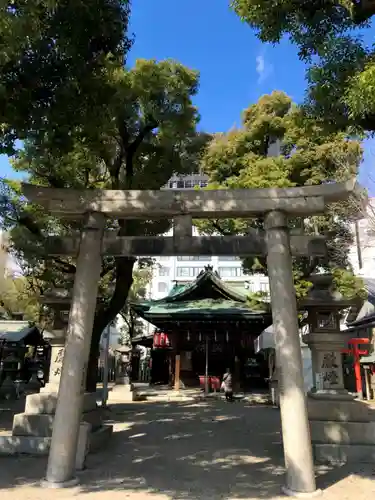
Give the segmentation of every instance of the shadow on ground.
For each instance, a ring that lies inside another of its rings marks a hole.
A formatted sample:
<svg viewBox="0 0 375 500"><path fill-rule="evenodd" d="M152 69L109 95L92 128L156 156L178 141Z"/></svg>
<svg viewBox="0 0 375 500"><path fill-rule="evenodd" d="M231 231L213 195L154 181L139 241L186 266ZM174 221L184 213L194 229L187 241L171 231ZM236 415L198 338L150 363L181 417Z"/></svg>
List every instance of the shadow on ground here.
<svg viewBox="0 0 375 500"><path fill-rule="evenodd" d="M103 491L134 492L165 495L165 498L197 500L206 499L252 498L257 499L278 497L284 480L283 455L281 442L279 412L273 408L247 405L243 403L226 404L220 401L195 403L135 403L127 405L114 405L108 415L116 430L106 449L88 458L87 470L81 473L79 495ZM17 459L0 458L0 488L7 489L19 484L29 484L41 479L45 470L46 460L21 457ZM326 487L350 473L345 468L319 471L325 473L319 480L321 487Z"/></svg>

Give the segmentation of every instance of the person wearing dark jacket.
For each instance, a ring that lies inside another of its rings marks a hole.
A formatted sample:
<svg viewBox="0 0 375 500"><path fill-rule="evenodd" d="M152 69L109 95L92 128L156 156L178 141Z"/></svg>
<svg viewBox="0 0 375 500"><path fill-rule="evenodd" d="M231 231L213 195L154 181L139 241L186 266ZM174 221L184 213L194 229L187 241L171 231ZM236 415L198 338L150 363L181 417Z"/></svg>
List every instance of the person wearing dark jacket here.
<svg viewBox="0 0 375 500"><path fill-rule="evenodd" d="M223 381L222 382L224 390L226 400L229 401L233 401L233 379L232 374L229 368L228 367L223 377Z"/></svg>

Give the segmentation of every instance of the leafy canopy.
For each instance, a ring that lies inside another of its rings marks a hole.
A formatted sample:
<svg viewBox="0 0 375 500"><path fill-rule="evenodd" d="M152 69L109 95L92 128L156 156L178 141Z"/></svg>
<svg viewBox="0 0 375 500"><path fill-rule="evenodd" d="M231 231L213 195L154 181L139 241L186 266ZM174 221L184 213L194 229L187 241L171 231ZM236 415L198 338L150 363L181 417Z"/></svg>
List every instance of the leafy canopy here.
<svg viewBox="0 0 375 500"><path fill-rule="evenodd" d="M375 13L375 7L368 9L362 4L370 2L358 2L354 0L285 0L281 2L277 0L232 0L231 5L240 18L258 31L259 38L264 42L278 43L284 35L289 35L291 39L299 48L300 58L307 59L316 54L320 53L326 40L340 35L347 30L364 25L368 17Z"/></svg>
<svg viewBox="0 0 375 500"><path fill-rule="evenodd" d="M208 189L219 188L232 189L237 188L282 187L312 185L348 179L357 174L362 154L360 145L357 141L349 140L344 133L325 134L319 123L307 117L300 108L292 104L291 100L285 93L276 91L269 95L265 95L243 112L243 123L241 129L235 129L223 134L217 134L209 144L202 160L202 166L210 178ZM307 233L314 234L318 232L327 236L329 252L328 260L320 259L299 258L294 260L295 279L297 288L297 294L303 295L309 287L308 278L313 270L322 269L349 268L348 249L352 242L352 236L349 217L352 215L347 204L336 204L327 210L325 215L311 217L305 220L290 220L291 227L303 227ZM263 227L263 219L239 219L196 221L199 228L203 233L238 234L245 234L254 229ZM267 272L265 259L245 259L244 266L248 272ZM270 146L274 141L279 141L280 151L274 156L269 156Z"/></svg>
<svg viewBox="0 0 375 500"><path fill-rule="evenodd" d="M40 324L44 323L43 307L40 301L40 284L33 280L29 280L25 277L21 276L7 276L2 282L0 289L0 317L10 320L15 318L15 315L22 314L24 320Z"/></svg>
<svg viewBox="0 0 375 500"><path fill-rule="evenodd" d="M374 48L361 36L371 25L369 20L375 13L375 3L368 0L302 0L297 2L293 0L280 1L233 0L232 7L241 19L257 30L260 39L265 42L278 43L285 34L298 48L299 57L310 64L307 71L308 87L306 97L306 108L312 116L322 121L329 130L348 130L357 133L363 130L373 132L375 128L374 101L372 93L374 72L373 68Z"/></svg>
<svg viewBox="0 0 375 500"><path fill-rule="evenodd" d="M121 189L158 189L165 185L173 173L185 173L193 171L198 167L202 149L208 139L208 135L195 132L199 117L192 100L198 89L199 74L175 61L138 60L133 68L111 65L106 74L105 88L110 88L111 100L104 110L101 101L92 111L97 120L89 121L84 116L81 125L70 129L70 147L64 150L53 142L48 134L43 140L28 139L14 162L14 169L28 174L30 183L61 188L91 189L96 188ZM31 273L52 286L72 284L75 272L75 261L68 258L48 258L45 249L45 238L51 234L63 236L79 229L79 223L65 221L49 216L39 207L24 200L17 184L3 181L1 201L4 216L2 224L11 232L14 253ZM129 290L132 284L135 258L121 257L103 259L100 288L102 299L98 305L94 327L92 350L93 355L103 330L125 306ZM169 220L139 221L120 220L108 220L108 228L118 231L120 235L155 235L164 233L170 226Z"/></svg>
<svg viewBox="0 0 375 500"><path fill-rule="evenodd" d="M0 5L0 153L13 153L15 139L45 141L47 135L51 142L65 149L70 143L71 129L88 122L97 123L102 109L109 103L112 97L112 90L107 84L107 70L113 64L122 65L132 41L126 36L129 14L129 0L73 0L68 2L55 0L33 0L9 1L1 0Z"/></svg>

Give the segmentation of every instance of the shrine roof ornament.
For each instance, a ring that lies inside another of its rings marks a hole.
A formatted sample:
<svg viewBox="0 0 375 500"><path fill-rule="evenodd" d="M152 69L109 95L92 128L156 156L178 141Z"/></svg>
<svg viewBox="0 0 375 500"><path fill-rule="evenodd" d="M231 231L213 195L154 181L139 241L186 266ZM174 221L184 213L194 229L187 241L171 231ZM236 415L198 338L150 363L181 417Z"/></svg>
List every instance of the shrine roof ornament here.
<svg viewBox="0 0 375 500"><path fill-rule="evenodd" d="M194 281L185 285L177 285L177 290L172 289L168 295L160 299L155 300L143 301L139 303L134 303L135 308L140 308L147 309L152 305L185 302L186 301L193 301L199 299L221 299L241 303L246 303L247 299L248 291L241 288L238 289L229 285L221 279L217 272L213 270L212 266L207 266L197 277Z"/></svg>
<svg viewBox="0 0 375 500"><path fill-rule="evenodd" d="M31 201L39 204L46 208L51 214L62 217L79 218L88 213L100 212L110 217L133 218L156 218L189 214L196 218L210 218L220 213L220 218L231 217L255 216L270 211L283 211L298 217L314 213L323 213L327 204L347 199L351 194L355 194L358 190L356 180L352 179L341 183L329 183L311 186L283 188L270 188L213 190L142 190L87 190L57 189L32 185L26 183L22 184L23 193Z"/></svg>

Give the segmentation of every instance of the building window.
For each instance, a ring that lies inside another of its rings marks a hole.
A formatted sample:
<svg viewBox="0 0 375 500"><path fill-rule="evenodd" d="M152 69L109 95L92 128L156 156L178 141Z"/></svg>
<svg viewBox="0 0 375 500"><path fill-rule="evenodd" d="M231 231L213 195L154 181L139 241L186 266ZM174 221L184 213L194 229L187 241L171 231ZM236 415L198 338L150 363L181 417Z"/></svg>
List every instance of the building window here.
<svg viewBox="0 0 375 500"><path fill-rule="evenodd" d="M240 260L240 257L236 256L220 256L219 259L221 261L236 261Z"/></svg>
<svg viewBox="0 0 375 500"><path fill-rule="evenodd" d="M219 267L218 271L220 276L224 278L235 277L239 277L243 276L243 273L242 268L238 267Z"/></svg>
<svg viewBox="0 0 375 500"><path fill-rule="evenodd" d="M191 180L186 180L185 183L185 188L193 188L193 184Z"/></svg>
<svg viewBox="0 0 375 500"><path fill-rule="evenodd" d="M259 287L260 287L260 291L263 292L269 293L269 283L265 282L260 282Z"/></svg>
<svg viewBox="0 0 375 500"><path fill-rule="evenodd" d="M177 180L177 188L180 189L184 188L184 182L183 180L179 180L178 182Z"/></svg>
<svg viewBox="0 0 375 500"><path fill-rule="evenodd" d="M200 267L195 267L191 269L193 270L193 276L195 277L199 275L199 274L203 269Z"/></svg>
<svg viewBox="0 0 375 500"><path fill-rule="evenodd" d="M200 181L200 187L207 187L208 183L207 181Z"/></svg>
<svg viewBox="0 0 375 500"><path fill-rule="evenodd" d="M169 275L169 271L170 271L168 267L162 266L160 267L159 268L159 276L161 276L168 277Z"/></svg>
<svg viewBox="0 0 375 500"><path fill-rule="evenodd" d="M158 292L161 293L167 293L168 289L167 283L163 282L159 282L158 285Z"/></svg>
<svg viewBox="0 0 375 500"><path fill-rule="evenodd" d="M204 268L198 267L177 267L177 276L180 277L197 277L199 274L203 269Z"/></svg>
<svg viewBox="0 0 375 500"><path fill-rule="evenodd" d="M209 256L178 256L177 259L179 261L211 261L213 257Z"/></svg>
<svg viewBox="0 0 375 500"><path fill-rule="evenodd" d="M177 267L177 276L182 277L189 277L190 275L190 268L188 267Z"/></svg>

